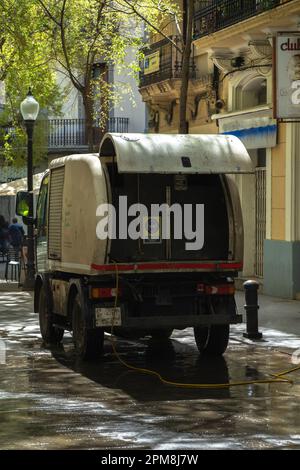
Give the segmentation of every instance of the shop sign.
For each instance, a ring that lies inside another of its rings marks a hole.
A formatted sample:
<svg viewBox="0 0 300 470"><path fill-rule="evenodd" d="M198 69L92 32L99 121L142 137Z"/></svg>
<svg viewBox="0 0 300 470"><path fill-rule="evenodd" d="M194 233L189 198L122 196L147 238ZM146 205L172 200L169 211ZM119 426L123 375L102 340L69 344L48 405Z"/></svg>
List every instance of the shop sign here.
<svg viewBox="0 0 300 470"><path fill-rule="evenodd" d="M300 32L294 33L283 32L278 34L276 38L274 38L275 54L275 65L273 68L273 84L275 92L274 101L274 117L281 119L300 119Z"/></svg>

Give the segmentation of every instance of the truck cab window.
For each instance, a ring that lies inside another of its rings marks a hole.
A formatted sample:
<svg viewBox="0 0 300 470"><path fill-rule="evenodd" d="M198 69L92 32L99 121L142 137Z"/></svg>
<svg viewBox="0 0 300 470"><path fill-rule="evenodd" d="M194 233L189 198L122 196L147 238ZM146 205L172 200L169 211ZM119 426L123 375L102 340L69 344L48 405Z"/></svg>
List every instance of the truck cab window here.
<svg viewBox="0 0 300 470"><path fill-rule="evenodd" d="M40 237L45 237L47 234L47 203L48 189L49 177L50 176L46 175L43 180L41 186L40 192L37 205L37 236Z"/></svg>

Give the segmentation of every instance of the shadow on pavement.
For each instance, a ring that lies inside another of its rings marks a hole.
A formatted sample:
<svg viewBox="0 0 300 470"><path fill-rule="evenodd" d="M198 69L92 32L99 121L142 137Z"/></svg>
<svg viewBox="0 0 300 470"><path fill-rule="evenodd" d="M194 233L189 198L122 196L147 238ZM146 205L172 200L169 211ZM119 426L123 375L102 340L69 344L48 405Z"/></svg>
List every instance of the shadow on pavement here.
<svg viewBox="0 0 300 470"><path fill-rule="evenodd" d="M229 389L214 390L210 389L196 389L172 386L161 383L158 377L151 375L130 370L120 363L114 354L110 343L106 342L103 357L95 362L84 362L77 357L71 344L65 340L63 345L51 348L52 355L59 363L73 371L105 387L122 390L139 401L186 400L184 399L202 398L221 399L230 397ZM157 371L165 380L187 384L200 384L229 383L229 375L226 360L222 357L211 358L200 356L195 348L185 345L184 351L180 351L182 346L177 340L169 340L162 342L142 340L134 343L118 339L116 343L117 350L122 360L135 367Z"/></svg>

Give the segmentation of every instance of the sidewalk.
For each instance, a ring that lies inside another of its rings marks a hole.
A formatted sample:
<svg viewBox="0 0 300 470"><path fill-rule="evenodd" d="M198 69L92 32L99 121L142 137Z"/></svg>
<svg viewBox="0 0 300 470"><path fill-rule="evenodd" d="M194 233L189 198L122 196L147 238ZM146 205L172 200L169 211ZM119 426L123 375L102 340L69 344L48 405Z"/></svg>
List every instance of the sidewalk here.
<svg viewBox="0 0 300 470"><path fill-rule="evenodd" d="M300 301L296 300L290 300L267 296L268 295L259 294L258 301L260 307L258 313L259 325L263 327L279 330L283 332L300 336ZM245 303L244 292L240 291L236 291L236 300L239 313L245 314L244 305Z"/></svg>

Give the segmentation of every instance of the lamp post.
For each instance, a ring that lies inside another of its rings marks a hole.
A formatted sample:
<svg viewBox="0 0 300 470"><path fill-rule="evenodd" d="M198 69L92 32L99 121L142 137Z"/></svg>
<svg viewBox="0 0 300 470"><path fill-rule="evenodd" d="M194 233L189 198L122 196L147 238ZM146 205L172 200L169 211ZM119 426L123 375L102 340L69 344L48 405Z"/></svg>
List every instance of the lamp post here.
<svg viewBox="0 0 300 470"><path fill-rule="evenodd" d="M28 94L20 106L20 110L25 124L27 135L27 188L30 195L30 200L28 218L27 255L27 264L26 277L24 287L30 288L34 288L35 274L34 243L33 209L33 134L34 126L39 110L39 103L34 99L30 87L28 93Z"/></svg>

